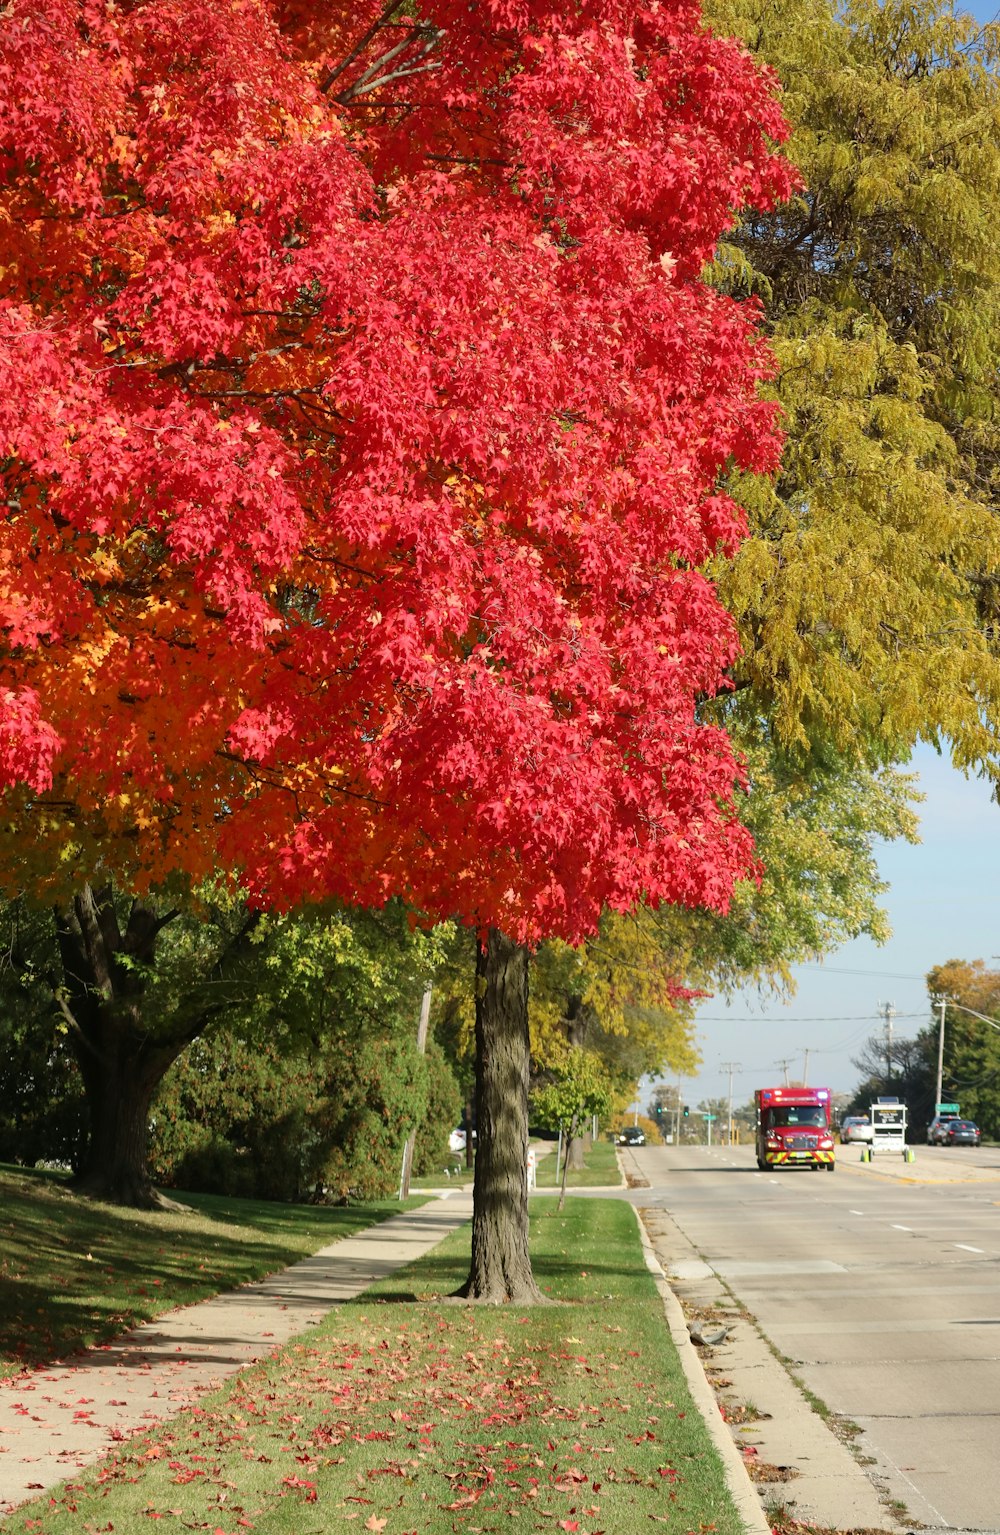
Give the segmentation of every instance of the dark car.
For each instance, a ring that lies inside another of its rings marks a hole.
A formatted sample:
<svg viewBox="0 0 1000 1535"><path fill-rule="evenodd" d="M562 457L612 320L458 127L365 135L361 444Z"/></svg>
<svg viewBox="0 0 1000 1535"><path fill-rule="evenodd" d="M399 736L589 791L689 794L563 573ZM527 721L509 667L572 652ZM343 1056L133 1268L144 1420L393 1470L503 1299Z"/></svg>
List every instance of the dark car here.
<svg viewBox="0 0 1000 1535"><path fill-rule="evenodd" d="M945 1128L943 1144L947 1145L966 1144L978 1146L981 1140L981 1133L978 1126L974 1122L956 1119L948 1122Z"/></svg>
<svg viewBox="0 0 1000 1535"><path fill-rule="evenodd" d="M634 1146L643 1146L647 1143L644 1131L638 1126L626 1127L618 1133L618 1144Z"/></svg>
<svg viewBox="0 0 1000 1535"><path fill-rule="evenodd" d="M942 1145L946 1143L949 1126L959 1122L957 1114L935 1116L930 1123L927 1130L927 1145Z"/></svg>

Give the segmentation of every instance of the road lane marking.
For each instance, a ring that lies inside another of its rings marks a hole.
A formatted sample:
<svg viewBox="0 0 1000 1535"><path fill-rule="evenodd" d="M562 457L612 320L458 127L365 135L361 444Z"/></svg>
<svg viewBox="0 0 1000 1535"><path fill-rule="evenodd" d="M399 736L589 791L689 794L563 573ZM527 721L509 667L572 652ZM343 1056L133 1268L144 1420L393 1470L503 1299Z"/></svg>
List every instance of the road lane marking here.
<svg viewBox="0 0 1000 1535"><path fill-rule="evenodd" d="M858 1216L863 1216L865 1212L858 1210L854 1209L850 1209L848 1213Z"/></svg>
<svg viewBox="0 0 1000 1535"><path fill-rule="evenodd" d="M912 1232L912 1228L907 1227L902 1225L892 1224L891 1229L894 1229L905 1232Z"/></svg>
<svg viewBox="0 0 1000 1535"><path fill-rule="evenodd" d="M985 1250L965 1244L957 1243L959 1244L954 1244L956 1248L978 1254L984 1254Z"/></svg>

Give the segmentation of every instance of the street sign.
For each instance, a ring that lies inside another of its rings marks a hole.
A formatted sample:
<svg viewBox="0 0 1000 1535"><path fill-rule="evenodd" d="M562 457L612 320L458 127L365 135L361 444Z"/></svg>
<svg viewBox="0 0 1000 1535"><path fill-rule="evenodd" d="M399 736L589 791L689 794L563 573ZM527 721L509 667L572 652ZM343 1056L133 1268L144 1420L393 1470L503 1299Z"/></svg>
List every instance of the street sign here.
<svg viewBox="0 0 1000 1535"><path fill-rule="evenodd" d="M947 1115L952 1114L958 1117L959 1113L959 1105L956 1103L937 1103L935 1111L937 1115Z"/></svg>
<svg viewBox="0 0 1000 1535"><path fill-rule="evenodd" d="M719 1117L715 1115L710 1113L703 1113L702 1116L704 1120L713 1121Z"/></svg>

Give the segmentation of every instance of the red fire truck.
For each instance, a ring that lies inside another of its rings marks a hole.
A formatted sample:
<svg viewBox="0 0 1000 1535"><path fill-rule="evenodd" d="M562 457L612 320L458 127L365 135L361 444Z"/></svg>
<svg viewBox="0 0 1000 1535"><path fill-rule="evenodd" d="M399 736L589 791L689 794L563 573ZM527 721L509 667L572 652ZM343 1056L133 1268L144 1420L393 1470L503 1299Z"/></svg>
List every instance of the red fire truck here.
<svg viewBox="0 0 1000 1535"><path fill-rule="evenodd" d="M814 1170L824 1167L833 1172L835 1165L835 1149L830 1127L830 1090L825 1088L779 1087L755 1090L757 1166L762 1169L792 1166L808 1166Z"/></svg>

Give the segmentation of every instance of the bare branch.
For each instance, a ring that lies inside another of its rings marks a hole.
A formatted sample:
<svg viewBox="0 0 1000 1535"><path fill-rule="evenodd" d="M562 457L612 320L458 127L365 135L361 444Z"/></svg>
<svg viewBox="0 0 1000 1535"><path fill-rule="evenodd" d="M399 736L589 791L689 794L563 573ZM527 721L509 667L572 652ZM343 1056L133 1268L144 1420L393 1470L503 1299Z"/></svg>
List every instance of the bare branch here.
<svg viewBox="0 0 1000 1535"><path fill-rule="evenodd" d="M417 73L426 72L440 68L440 63L428 64L420 63L439 43L444 35L443 29L425 26L415 26L403 40L385 53L364 71L358 79L338 93L335 99L340 105L347 105L358 97L382 86ZM387 74L383 72L388 64L421 39L423 44L408 63Z"/></svg>
<svg viewBox="0 0 1000 1535"><path fill-rule="evenodd" d="M343 94L357 91L372 78L377 75L394 59L404 52L415 42L426 35L426 28L417 25L411 28L401 41L379 58L363 72ZM337 100L341 100L343 95L338 95Z"/></svg>
<svg viewBox="0 0 1000 1535"><path fill-rule="evenodd" d="M412 75L437 71L443 67L441 61L436 61L413 67L402 68L386 76L375 79L356 91L346 91L336 98L341 104L348 104L358 96L365 94L382 86Z"/></svg>
<svg viewBox="0 0 1000 1535"><path fill-rule="evenodd" d="M360 55L381 29L402 7L404 0L391 0L378 18L342 62L330 70L320 85L319 90L325 94L336 80Z"/></svg>

